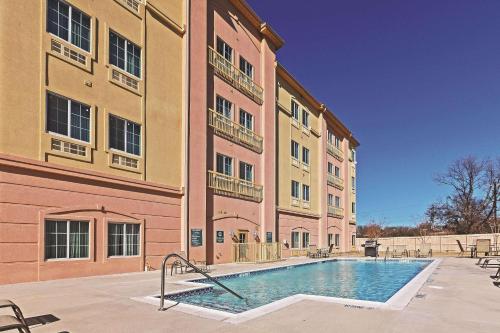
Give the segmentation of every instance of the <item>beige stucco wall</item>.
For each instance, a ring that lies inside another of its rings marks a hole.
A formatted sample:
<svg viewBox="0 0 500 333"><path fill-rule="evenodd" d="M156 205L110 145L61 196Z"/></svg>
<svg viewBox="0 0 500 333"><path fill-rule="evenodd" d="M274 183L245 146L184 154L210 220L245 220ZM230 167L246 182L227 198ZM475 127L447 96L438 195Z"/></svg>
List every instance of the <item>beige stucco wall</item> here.
<svg viewBox="0 0 500 333"><path fill-rule="evenodd" d="M134 13L118 1L69 0L68 3L91 17L91 52L87 53L46 32L46 1L20 0L18 1L0 1L0 69L2 76L0 83L0 120L0 152L33 159L120 176L151 181L177 187L181 186L182 148L182 134L184 50L184 0L160 0L148 1L155 9L150 10L141 5L138 13ZM64 141L81 144L88 149L88 156L84 158L51 150L50 143L54 135L47 133L45 124L46 94L49 91L91 106L91 141L87 144L61 136ZM138 159L139 166L136 170L112 166L107 140L108 135L107 120L110 113L141 124L141 155ZM109 28L141 47L141 77L138 90L134 91L111 81L108 48ZM51 51L52 39L85 55L88 61L84 65Z"/></svg>

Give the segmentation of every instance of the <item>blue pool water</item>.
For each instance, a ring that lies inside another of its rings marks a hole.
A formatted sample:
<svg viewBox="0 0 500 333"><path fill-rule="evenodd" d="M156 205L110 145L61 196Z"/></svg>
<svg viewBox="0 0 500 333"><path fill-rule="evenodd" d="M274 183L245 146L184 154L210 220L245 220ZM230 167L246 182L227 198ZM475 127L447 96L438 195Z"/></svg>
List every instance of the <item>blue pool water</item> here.
<svg viewBox="0 0 500 333"><path fill-rule="evenodd" d="M240 300L217 285L201 292L180 294L167 296L170 300L233 313L240 313L284 298L296 294L316 295L363 300L385 302L429 264L429 261L388 261L340 260L293 266L283 269L277 269L216 278L221 282L244 297L246 300ZM208 279L192 281L212 284Z"/></svg>

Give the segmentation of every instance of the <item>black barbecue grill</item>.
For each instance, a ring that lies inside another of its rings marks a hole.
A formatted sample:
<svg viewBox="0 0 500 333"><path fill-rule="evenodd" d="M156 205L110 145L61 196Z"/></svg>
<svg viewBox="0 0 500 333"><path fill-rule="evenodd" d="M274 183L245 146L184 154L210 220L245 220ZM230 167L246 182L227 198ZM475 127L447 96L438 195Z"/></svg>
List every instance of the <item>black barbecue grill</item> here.
<svg viewBox="0 0 500 333"><path fill-rule="evenodd" d="M366 240L364 244L362 244L362 248L363 246L365 251L365 256L370 257L378 257L378 248L381 244L379 243L375 240Z"/></svg>

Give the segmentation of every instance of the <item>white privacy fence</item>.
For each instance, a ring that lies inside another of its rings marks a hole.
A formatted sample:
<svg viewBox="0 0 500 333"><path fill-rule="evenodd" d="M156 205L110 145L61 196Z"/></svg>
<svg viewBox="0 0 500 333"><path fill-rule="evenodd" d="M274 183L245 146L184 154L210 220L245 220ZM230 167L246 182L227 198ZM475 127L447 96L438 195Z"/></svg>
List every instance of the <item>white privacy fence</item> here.
<svg viewBox="0 0 500 333"><path fill-rule="evenodd" d="M389 247L389 250L392 251L394 246L401 245L405 245L408 250L419 250L421 245L423 243L431 244L432 251L438 253L456 253L461 252L456 240L459 240L466 251L468 245L475 245L477 239L490 239L492 245L500 245L500 234L478 234L456 235L442 235L419 237L390 237L378 238L378 243L381 243L379 250L384 251ZM364 251L362 245L368 238L356 238L356 251Z"/></svg>

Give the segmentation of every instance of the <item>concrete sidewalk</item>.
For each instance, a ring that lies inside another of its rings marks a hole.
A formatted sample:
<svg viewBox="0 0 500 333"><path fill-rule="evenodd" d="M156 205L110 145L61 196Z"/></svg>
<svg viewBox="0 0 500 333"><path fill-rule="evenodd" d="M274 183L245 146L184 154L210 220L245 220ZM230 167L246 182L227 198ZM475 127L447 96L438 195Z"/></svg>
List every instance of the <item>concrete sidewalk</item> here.
<svg viewBox="0 0 500 333"><path fill-rule="evenodd" d="M51 315L59 320L40 325L31 326L32 332L187 332L329 332L333 331L358 332L455 332L500 332L500 288L494 286L489 276L494 270L481 268L475 265L475 259L446 257L417 295L403 311L396 311L359 308L330 303L303 301L247 322L236 325L187 314L171 309L160 313L155 306L130 299L159 293L160 276L158 271L51 281L0 286L0 298L10 299L20 305L27 318ZM292 259L276 264L251 265L231 264L215 266L214 275L306 261L308 259ZM176 281L198 276L193 274L168 277L167 291L186 288L175 284Z"/></svg>

